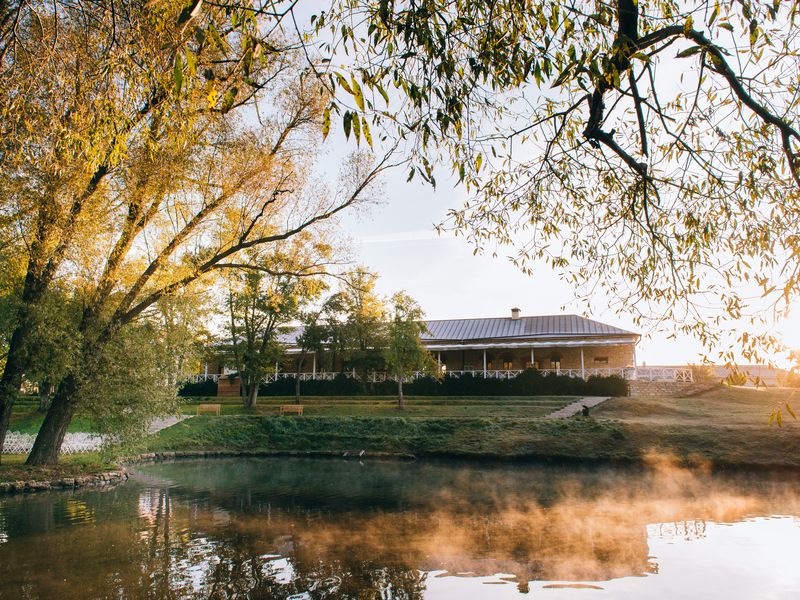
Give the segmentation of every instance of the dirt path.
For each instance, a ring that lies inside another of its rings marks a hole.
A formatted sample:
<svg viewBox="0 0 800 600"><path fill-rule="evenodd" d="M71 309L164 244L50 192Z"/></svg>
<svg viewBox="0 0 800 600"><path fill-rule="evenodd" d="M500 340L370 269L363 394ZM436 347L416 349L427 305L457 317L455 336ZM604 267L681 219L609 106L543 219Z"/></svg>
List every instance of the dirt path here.
<svg viewBox="0 0 800 600"><path fill-rule="evenodd" d="M578 414L584 407L584 406L591 409L610 399L610 397L583 397L578 400L562 408L547 415L545 418L553 419L568 418Z"/></svg>

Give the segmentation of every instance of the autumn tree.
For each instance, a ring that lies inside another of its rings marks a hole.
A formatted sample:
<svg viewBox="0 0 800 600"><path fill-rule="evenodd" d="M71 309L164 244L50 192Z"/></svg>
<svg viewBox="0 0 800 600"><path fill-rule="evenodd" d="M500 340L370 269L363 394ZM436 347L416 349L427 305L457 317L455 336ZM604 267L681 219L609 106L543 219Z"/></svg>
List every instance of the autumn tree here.
<svg viewBox="0 0 800 600"><path fill-rule="evenodd" d="M388 157L374 162L363 154L344 164L341 185L333 189L313 188L306 175L313 164L314 148L325 126L322 112L326 94L302 66L306 59L280 26L285 13L270 10L272 3L251 7L174 3L118 5L112 2L68 5L20 4L18 34L5 38L3 79L3 169L3 214L16 224L26 242L26 274L2 383L5 424L27 365L24 350L31 326L28 308L35 306L58 272L68 273L86 301L79 325L81 365L98 365L104 345L158 302L226 268L233 268L241 251L285 240L332 217L360 200L379 172L388 166ZM81 395L83 380L73 371L62 378L29 459L32 464L56 461L59 446Z"/></svg>
<svg viewBox="0 0 800 600"><path fill-rule="evenodd" d="M358 269L346 274L339 297L344 317L344 325L340 330L342 338L343 359L355 372L362 385L368 386L368 375L370 371L383 370L383 349L386 344L386 332L387 310L385 301L376 290L377 275L363 269Z"/></svg>
<svg viewBox="0 0 800 600"><path fill-rule="evenodd" d="M324 278L331 263L331 246L318 237L315 241L308 235L298 235L288 243L267 253L249 252L238 270L227 274L228 284L227 307L229 320L228 327L233 363L241 379L245 406L251 408L256 406L259 387L272 366L280 360L286 348L280 337L297 320L308 305L318 298L325 288Z"/></svg>
<svg viewBox="0 0 800 600"><path fill-rule="evenodd" d="M405 406L403 387L404 382L412 372L424 372L429 373L434 371L435 363L430 353L421 342L421 335L427 331L423 319L424 313L417 303L409 296L401 291L392 296L390 304L391 318L387 328L386 343L383 356L385 361L387 373L396 379L398 387L398 408L402 410Z"/></svg>

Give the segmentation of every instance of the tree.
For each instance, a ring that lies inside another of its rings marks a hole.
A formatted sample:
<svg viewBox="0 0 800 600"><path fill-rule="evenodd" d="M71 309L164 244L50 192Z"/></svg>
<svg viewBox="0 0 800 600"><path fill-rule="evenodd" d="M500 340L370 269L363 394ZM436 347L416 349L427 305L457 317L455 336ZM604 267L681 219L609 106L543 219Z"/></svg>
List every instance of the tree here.
<svg viewBox="0 0 800 600"><path fill-rule="evenodd" d="M300 350L296 366L295 393L295 403L300 405L301 381L301 375L309 353L313 353L316 361L316 356L321 356L330 337L330 332L322 321L326 306L325 303L320 310L308 310L300 313L300 329L296 339L296 344Z"/></svg>
<svg viewBox="0 0 800 600"><path fill-rule="evenodd" d="M410 373L415 371L432 372L435 364L430 353L421 342L420 337L426 330L423 311L411 297L401 291L392 296L391 307L393 314L387 329L387 344L384 350L384 358L386 365L387 373L395 377L398 385L398 409L404 409L404 402L403 383Z"/></svg>
<svg viewBox="0 0 800 600"><path fill-rule="evenodd" d="M53 107L62 119L73 104L86 111L80 123L111 122L112 132L78 132L68 124L53 130L114 143L105 154L94 148L87 163L87 149L79 146L70 156L76 171L92 173L61 184L65 191L51 211L51 196L34 196L38 188L31 182L23 197L31 197L32 232L47 231L44 258L28 257L28 273L36 291L51 284L51 274L68 263L87 299L79 326L82 364L93 365L116 332L138 320L153 304L225 269L238 268L237 255L251 248L281 242L318 225L365 198L369 185L389 164L389 154L376 161L362 153L344 165L341 185L334 191L321 189L308 179L320 130L324 128L323 109L326 94L300 67L304 57L279 31L280 18L260 13L273 27L257 21L252 9L217 5L187 13L184 8L167 4L156 11L146 4L129 4L124 22L118 22L112 5L98 5L97 22L119 37L118 28L132 36L119 46L111 43L112 50L135 48L153 61L142 66L121 50L137 78L110 69L103 51L107 37L89 35L78 18L71 28L61 28L56 42L64 44L63 53L55 55L59 73L72 73L81 85L100 72L96 100L82 98ZM28 461L32 464L55 462L83 382L72 372L61 380ZM7 360L9 398L15 395L25 362ZM68 58L80 50L104 59L90 69ZM64 144L62 140L43 139L38 142L54 156ZM30 145L24 130L4 139ZM261 111L259 124L236 116ZM43 98L59 97L60 87L42 91ZM35 305L37 297L23 295L22 306ZM71 172L65 160L56 175ZM20 161L18 168L28 176L27 162ZM114 119L106 119L100 110L113 111ZM18 124L21 131L25 117L20 110Z"/></svg>
<svg viewBox="0 0 800 600"><path fill-rule="evenodd" d="M800 242L796 230L800 192L800 129L797 124L797 3L719 2L715 0L674 1L551 2L411 0L407 2L345 2L318 22L321 29L331 26L332 46L346 48L362 67L363 91L331 70L329 88L337 90L336 109L352 122L353 113L385 122L383 91L393 85L405 97L401 108L391 112L391 124L417 137L417 160L409 171L433 182L436 159L448 164L473 194L463 207L453 209L445 225L464 232L479 249L507 243L518 266L530 271L535 260L545 260L590 297L601 284L620 310L634 311L640 319L670 320L709 345L720 341L720 326L743 319L751 325L786 305L800 292ZM737 337L746 359L774 340L768 334L756 335L745 327ZM349 26L341 28L339 19L346 14Z"/></svg>
<svg viewBox="0 0 800 600"><path fill-rule="evenodd" d="M344 361L355 371L363 386L368 386L368 372L381 369L383 365L382 351L386 343L386 303L378 294L375 288L378 276L363 269L358 269L347 274L337 301L341 303L345 320L341 329Z"/></svg>
<svg viewBox="0 0 800 600"><path fill-rule="evenodd" d="M240 269L229 274L228 312L230 321L228 326L234 363L242 382L245 406L251 408L256 406L259 387L271 367L279 361L285 349L278 336L298 318L305 306L319 297L324 288L323 277L331 256L331 246L320 239L312 241L309 235L299 235L289 243L267 255L250 253L249 259Z"/></svg>

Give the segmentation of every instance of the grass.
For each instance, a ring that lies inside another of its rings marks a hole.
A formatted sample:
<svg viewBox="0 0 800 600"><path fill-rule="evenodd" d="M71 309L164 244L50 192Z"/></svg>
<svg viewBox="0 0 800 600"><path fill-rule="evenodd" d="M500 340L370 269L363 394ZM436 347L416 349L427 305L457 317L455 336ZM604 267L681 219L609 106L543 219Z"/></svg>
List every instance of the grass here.
<svg viewBox="0 0 800 600"><path fill-rule="evenodd" d="M522 418L541 417L574 401L577 397L559 396L492 397L407 397L405 411L398 410L396 397L383 397L345 396L341 397L303 397L302 401L305 416L366 417L395 417L412 418L421 417L468 418L498 416ZM192 398L181 408L184 414L195 414L197 403L222 403L221 413L225 415L268 415L276 413L280 405L294 404L294 397L267 397L258 399L258 406L253 410L244 409L239 398Z"/></svg>
<svg viewBox="0 0 800 600"><path fill-rule="evenodd" d="M118 467L105 456L98 453L83 453L70 455L63 457L58 465L30 467L24 464L26 455L3 455L0 467L0 483L19 481L37 481L52 480L92 474L108 471Z"/></svg>
<svg viewBox="0 0 800 600"><path fill-rule="evenodd" d="M38 411L38 398L22 397L15 403L11 417L9 430L11 431L29 434L37 434L44 418L44 415ZM70 432L89 432L93 431L92 424L90 420L78 415L73 418L68 430Z"/></svg>
<svg viewBox="0 0 800 600"><path fill-rule="evenodd" d="M256 410L246 411L238 398L193 398L182 407L187 414L194 414L197 402L221 402L223 417L201 416L186 420L149 438L140 451L217 450L271 452L319 452L336 453L365 451L430 456L484 457L507 458L538 457L603 460L643 460L653 451L672 453L686 459L703 459L724 465L800 466L800 423L785 414L782 428L768 425L769 414L775 405L788 400L800 408L791 391L744 388L719 388L693 398L615 398L592 410L592 416L550 421L540 417L573 401L574 397L408 397L405 411L398 411L394 397L303 397L304 417L277 416L277 406L293 403L293 397L262 397ZM94 468L104 462L99 458L67 457L64 463L72 468ZM35 408L21 406L17 422L24 422L26 412Z"/></svg>
<svg viewBox="0 0 800 600"><path fill-rule="evenodd" d="M591 416L554 421L538 418L573 398L412 398L403 414L391 407L390 399L304 399L305 417L274 417L275 407L291 399L269 399L253 414L192 418L162 432L150 440L147 450L231 450L277 452L357 452L361 450L429 456L496 457L505 458L538 457L604 460L643 460L654 451L671 453L686 459L705 460L724 465L800 466L800 424L787 416L781 428L769 425L768 418L773 406L791 397L788 391L720 388L691 399L658 398L654 399L616 398L593 410Z"/></svg>
<svg viewBox="0 0 800 600"><path fill-rule="evenodd" d="M773 388L761 389L738 387L720 387L697 397L685 398L657 398L653 399L627 398L615 398L598 407L593 413L597 417L619 419L629 422L668 425L691 425L714 424L723 427L744 427L760 429L766 426L773 407L787 401L795 408L800 409L800 390L777 389ZM785 419L784 426L790 428L798 424L784 411Z"/></svg>

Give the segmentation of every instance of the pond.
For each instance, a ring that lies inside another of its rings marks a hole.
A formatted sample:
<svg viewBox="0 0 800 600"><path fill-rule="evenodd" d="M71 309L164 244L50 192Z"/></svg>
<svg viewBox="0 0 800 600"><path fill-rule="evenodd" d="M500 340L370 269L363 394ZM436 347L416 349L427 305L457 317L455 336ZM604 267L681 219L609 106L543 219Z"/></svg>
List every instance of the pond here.
<svg viewBox="0 0 800 600"><path fill-rule="evenodd" d="M677 468L666 459L654 459L646 469L420 461L416 462L281 458L180 461L137 467L129 481L112 489L46 493L0 498L0 598L189 598L364 599L639 598L800 598L800 478L799 474L721 473Z"/></svg>

